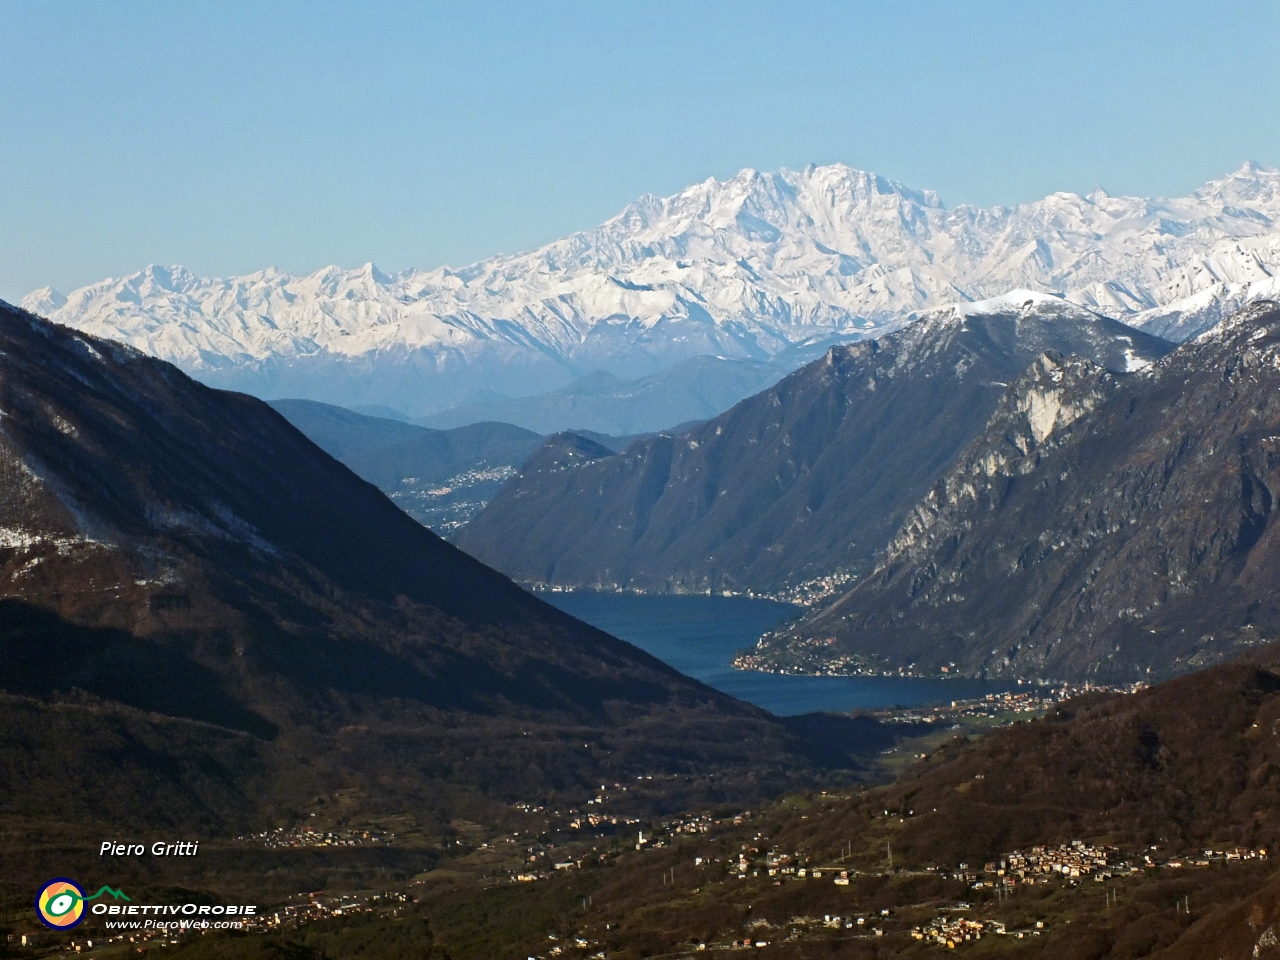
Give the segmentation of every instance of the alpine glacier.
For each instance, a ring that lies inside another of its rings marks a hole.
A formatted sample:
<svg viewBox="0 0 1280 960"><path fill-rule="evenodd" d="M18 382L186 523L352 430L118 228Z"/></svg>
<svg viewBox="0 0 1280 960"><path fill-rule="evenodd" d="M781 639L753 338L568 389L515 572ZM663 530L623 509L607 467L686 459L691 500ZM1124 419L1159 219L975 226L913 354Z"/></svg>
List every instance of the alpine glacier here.
<svg viewBox="0 0 1280 960"><path fill-rule="evenodd" d="M515 397L553 389L595 369L635 379L697 355L764 360L831 338L853 339L899 327L922 311L1026 288L1060 295L1078 304L1178 340L1197 333L1243 302L1276 293L1280 266L1280 170L1250 163L1183 198L1163 199L1060 193L1018 207L945 207L935 194L839 164L773 173L745 170L728 181L707 180L669 198L643 197L595 230L572 235L533 252L495 257L462 269L412 270L390 277L372 266L295 277L273 269L231 279L202 279L181 267L158 267L89 285L66 296L46 287L23 298L24 308L95 335L115 339L169 360L205 382L270 397L304 397L348 406L382 404L417 416L495 392Z"/></svg>

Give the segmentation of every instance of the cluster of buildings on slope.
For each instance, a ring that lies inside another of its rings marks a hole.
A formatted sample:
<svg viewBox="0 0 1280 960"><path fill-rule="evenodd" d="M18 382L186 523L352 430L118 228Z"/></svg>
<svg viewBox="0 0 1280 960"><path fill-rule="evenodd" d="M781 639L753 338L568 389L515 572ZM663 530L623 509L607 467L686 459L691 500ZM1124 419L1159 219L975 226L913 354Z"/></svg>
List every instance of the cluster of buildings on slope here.
<svg viewBox="0 0 1280 960"><path fill-rule="evenodd" d="M554 943L547 952L550 957L562 956L573 950L584 951L597 949L602 945L596 940L581 936L576 936L563 942L556 935L548 935L548 940ZM599 950L590 957L604 960L607 956L607 951ZM530 960L546 960L539 956L530 958Z"/></svg>
<svg viewBox="0 0 1280 960"><path fill-rule="evenodd" d="M909 667L894 668L879 658L862 654L837 652L832 648L833 640L812 638L792 640L784 645L777 645L773 633L766 633L757 642L755 647L738 654L731 663L736 669L788 675L811 676L933 676L922 672L918 674Z"/></svg>
<svg viewBox="0 0 1280 960"><path fill-rule="evenodd" d="M880 910L878 916L855 916L845 917L827 914L820 919L808 916L797 916L788 921L775 924L763 919L756 919L747 924L748 936L730 941L707 944L699 943L696 948L700 951L709 948L714 950L767 947L772 943L780 943L822 938L829 930L854 931L856 936L880 937L885 935L885 928L873 924L888 917L892 911Z"/></svg>
<svg viewBox="0 0 1280 960"><path fill-rule="evenodd" d="M621 819L615 815L593 812L578 814L568 821L568 828L575 830L601 830L611 827L616 827L622 824L637 822L626 818ZM577 811L571 811L572 815Z"/></svg>
<svg viewBox="0 0 1280 960"><path fill-rule="evenodd" d="M554 843L536 841L519 852L520 864L516 869L509 866L495 866L493 874L482 879L523 883L546 879L556 872L581 868L585 859L567 856L563 847L558 852ZM522 842L518 836L505 838L503 842L509 844ZM490 844L484 843L481 848L490 848ZM491 849L499 849L496 842ZM510 863L504 856L504 863Z"/></svg>
<svg viewBox="0 0 1280 960"><path fill-rule="evenodd" d="M856 575L849 573L831 573L767 594L755 594L748 591L747 596L759 596L778 601L805 606L812 606L822 601L833 597L844 590L857 579Z"/></svg>
<svg viewBox="0 0 1280 960"><path fill-rule="evenodd" d="M639 825L642 821L638 818L605 812L606 805L620 801L625 802L632 788L626 784L616 783L609 785L601 784L599 793L594 797L587 799L582 805L560 809L524 802L514 804L513 808L523 813L542 816L551 820L550 827L580 831L593 831L606 834L613 833L618 827ZM677 775L669 774L637 775L638 787L644 787L648 783L679 779Z"/></svg>
<svg viewBox="0 0 1280 960"><path fill-rule="evenodd" d="M1116 848L1108 846L1094 846L1077 840L1056 847L1034 846L1027 852L1015 850L999 860L985 864L982 878L968 871L968 865L962 863L953 878L966 880L975 889L986 887L1012 887L1018 884L1047 883L1054 879L1075 882L1091 878L1096 882L1138 874L1156 868L1176 869L1195 866L1206 867L1213 864L1267 859L1267 849L1234 848L1222 850L1205 850L1202 855L1158 858L1158 848L1154 847L1137 857L1127 858Z"/></svg>
<svg viewBox="0 0 1280 960"><path fill-rule="evenodd" d="M953 949L967 942L975 942L981 939L984 934L1011 935L1019 939L1029 936L1039 936L1045 927L1043 921L1036 921L1034 926L1025 930L1008 930L1003 922L994 920L980 920L963 917L940 915L924 927L916 927L910 932L913 938Z"/></svg>
<svg viewBox="0 0 1280 960"><path fill-rule="evenodd" d="M838 886L848 886L852 875L857 873L839 866L815 864L812 857L800 852L790 853L780 851L776 848L762 852L757 846L743 843L736 859L730 857L725 864L729 875L744 879L763 875L772 878L779 883L788 879L809 880L831 879ZM694 865L702 865L702 858L697 858Z"/></svg>
<svg viewBox="0 0 1280 960"><path fill-rule="evenodd" d="M762 599L802 606L812 606L839 593L855 580L856 575L837 573L817 578L795 585L771 591L721 589L675 590L676 594ZM636 587L614 583L583 586L547 583L539 581L521 581L522 586L535 592L557 593L598 592L637 595L650 595L652 591Z"/></svg>
<svg viewBox="0 0 1280 960"><path fill-rule="evenodd" d="M980 873L972 871L967 863L961 863L956 871L943 873L952 879L966 882L973 890L986 888L1008 893L1018 885L1047 884L1055 880L1073 884L1092 878L1096 882L1143 874L1152 869L1179 869L1192 866L1206 867L1218 863L1267 860L1266 849L1235 848L1203 851L1203 856L1155 858L1156 847L1137 857L1126 857L1117 848L1105 845L1095 846L1078 840L1056 846L1034 846L1026 851L1016 850L1003 856L1000 860L986 863ZM1002 921L955 915L970 908L967 903L937 915L929 924L912 929L913 938L950 948L981 939L984 934L1012 935L1020 938L1039 935L1045 926L1042 920L1023 930L1008 930Z"/></svg>
<svg viewBox="0 0 1280 960"><path fill-rule="evenodd" d="M514 466L505 466L477 468L452 476L442 484L432 484L415 477L402 478L398 489L389 494L390 498L409 514L442 535L454 532L464 526L479 513L499 486L519 472Z"/></svg>
<svg viewBox="0 0 1280 960"><path fill-rule="evenodd" d="M647 836L643 831L639 831L635 847L637 850L662 848L682 836L709 834L714 827L721 826L741 825L751 818L751 811L744 811L730 817L716 818L708 814L696 814L673 818L659 822L656 829ZM695 858L698 865L703 862L702 858ZM627 823L637 823L640 821L632 820Z"/></svg>
<svg viewBox="0 0 1280 960"><path fill-rule="evenodd" d="M348 829L332 831L318 831L306 825L289 829L280 828L270 831L236 837L233 842L269 848L282 848L295 849L309 847L331 847L377 845L385 846L395 842L397 834L373 829Z"/></svg>
<svg viewBox="0 0 1280 960"><path fill-rule="evenodd" d="M834 637L787 638L783 643L775 633L769 632L761 636L754 647L739 653L731 663L736 669L795 676L884 677L931 679L960 679L961 675L956 662L927 667L914 663L899 665L875 654L839 651ZM1034 679L1016 678L1017 686L1028 688L1022 701L1042 701L1036 709L1091 691L1131 693L1146 687L1141 683L1113 686L1085 684L1081 686L1051 683Z"/></svg>
<svg viewBox="0 0 1280 960"><path fill-rule="evenodd" d="M993 719L1042 714L1057 705L1085 694L1099 692L1125 694L1133 694L1147 687L1145 683L1111 686L1086 683L1081 685L1066 684L1054 685L1021 685L1016 689L988 694L980 698L950 701L949 703L926 708L882 711L875 714L879 719L893 722L914 723L933 723L966 719Z"/></svg>
<svg viewBox="0 0 1280 960"><path fill-rule="evenodd" d="M727 823L741 824L744 820L743 814L724 820L717 820L706 814L701 815L694 815L667 821L662 824L662 829L672 835L685 834L689 835L709 833L712 826Z"/></svg>
<svg viewBox="0 0 1280 960"><path fill-rule="evenodd" d="M264 913L255 918L246 918L245 929L274 930L293 927L312 922L338 917L378 912L393 917L398 916L409 898L405 893L393 891L369 896L359 895L327 896L320 893L298 894L299 902L286 904L268 913Z"/></svg>
<svg viewBox="0 0 1280 960"><path fill-rule="evenodd" d="M927 871L965 884L975 890L1007 890L1020 885L1047 884L1054 880L1071 882L1092 879L1098 882L1143 873L1148 869L1208 865L1212 863L1266 859L1268 851L1240 848L1204 852L1204 857L1174 857L1158 860L1152 856L1154 849L1138 857L1126 857L1118 848L1076 840L1056 846L1035 846L1026 851L1016 850L981 866L960 863L955 870L930 867ZM830 879L836 886L847 886L861 871L842 868L841 864L818 864L804 854L762 850L750 844L743 844L737 856L726 861L724 868L729 875L741 878L765 875L777 879ZM637 850L649 844L642 834ZM703 858L696 858L695 865L702 866Z"/></svg>
<svg viewBox="0 0 1280 960"><path fill-rule="evenodd" d="M1268 860L1268 851L1264 848L1257 849L1236 847L1231 849L1221 850L1205 849L1202 854L1186 856L1174 856L1158 862L1148 854L1143 855L1144 866L1177 869L1185 867L1208 867L1215 863L1225 863Z"/></svg>
<svg viewBox="0 0 1280 960"><path fill-rule="evenodd" d="M993 862L986 863L980 872L972 870L968 863L961 863L956 871L950 874L951 878L968 883L973 889L1014 887L1020 884L1048 883L1052 879L1080 880L1091 877L1099 881L1126 874L1140 872L1142 868L1124 859L1118 849L1108 846L1096 846L1077 840L1056 847L1034 846L1027 852L1016 850Z"/></svg>

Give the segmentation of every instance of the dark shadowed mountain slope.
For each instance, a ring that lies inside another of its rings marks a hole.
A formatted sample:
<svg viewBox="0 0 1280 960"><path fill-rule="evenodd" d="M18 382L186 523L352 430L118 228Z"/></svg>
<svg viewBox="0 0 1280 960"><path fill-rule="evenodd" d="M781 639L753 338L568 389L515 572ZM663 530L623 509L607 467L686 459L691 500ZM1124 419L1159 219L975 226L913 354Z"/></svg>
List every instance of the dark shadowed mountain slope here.
<svg viewBox="0 0 1280 960"><path fill-rule="evenodd" d="M405 512L441 535L451 534L471 519L541 443L540 435L510 424L490 422L476 423L449 430L435 430L395 420L363 415L339 407L308 400L274 400L269 404L317 445L391 497Z"/></svg>
<svg viewBox="0 0 1280 960"><path fill-rule="evenodd" d="M258 822L341 788L368 803L439 815L462 794L480 804L581 789L604 778L676 770L753 791L774 789L808 768L808 744L766 714L687 679L641 651L562 614L427 531L257 399L204 387L162 362L0 305L0 704L7 736L0 754L0 801L12 816L91 824L94 795L119 799L119 824L198 816L209 829ZM70 784L59 770L95 779L97 793L55 799L30 784ZM151 806L128 801L141 787L129 777L142 777Z"/></svg>
<svg viewBox="0 0 1280 960"><path fill-rule="evenodd" d="M1083 360L1045 356L1007 392L984 434L912 512L874 574L782 636L764 639L758 656L765 661L912 663L926 673L952 662L966 673L1132 678L1183 671L1231 656L1243 646L1280 636L1280 537L1272 520L1280 485L1280 306L1266 301L1242 312L1142 373L1118 378Z"/></svg>
<svg viewBox="0 0 1280 960"><path fill-rule="evenodd" d="M39 596L46 569L72 571L80 565L149 564L149 577L125 588L100 586L96 580L62 584L57 593L60 611L101 611L96 620L132 627L152 625L150 596L167 591L172 567L220 560L224 551L235 552L232 574L296 567L324 577L338 587L389 603L399 598L430 605L446 615L515 622L542 618L547 610L498 575L469 559L410 521L373 487L359 480L252 397L204 389L167 366L112 344L82 337L12 310L5 310L0 446L5 470L3 525L7 562L29 564L17 583L25 600Z"/></svg>
<svg viewBox="0 0 1280 960"><path fill-rule="evenodd" d="M571 468L549 470L537 459L502 490L457 538L465 550L521 581L574 586L655 590L775 592L833 574L866 570L910 508L987 422L1005 385L1047 348L1080 354L1119 370L1142 365L1166 353L1172 345L1053 298L1029 293L939 312L881 340L833 348L827 355L716 418L680 436L653 436L614 456L602 451L580 457Z"/></svg>
<svg viewBox="0 0 1280 960"><path fill-rule="evenodd" d="M1278 651L1272 648L1261 661L1221 665L1129 695L1089 695L1070 702L1044 718L1004 730L968 745L953 745L902 776L880 801L893 809L906 802L920 814L901 829L901 854L923 862L986 860L1002 852L1039 843L1063 843L1079 837L1108 838L1131 849L1159 844L1174 852L1235 846L1272 848L1280 838L1280 780L1275 774L1280 757L1280 683Z"/></svg>

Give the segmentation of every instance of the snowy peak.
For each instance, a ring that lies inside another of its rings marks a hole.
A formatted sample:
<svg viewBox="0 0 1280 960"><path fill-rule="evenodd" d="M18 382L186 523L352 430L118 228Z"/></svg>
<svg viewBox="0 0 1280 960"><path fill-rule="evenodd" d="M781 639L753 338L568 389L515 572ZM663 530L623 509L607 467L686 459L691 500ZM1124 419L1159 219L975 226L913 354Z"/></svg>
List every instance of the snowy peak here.
<svg viewBox="0 0 1280 960"><path fill-rule="evenodd" d="M1280 199L1280 169L1259 164L1249 159L1240 169L1219 180L1211 181L1194 194L1197 198L1212 202L1219 202L1248 207L1271 207Z"/></svg>
<svg viewBox="0 0 1280 960"><path fill-rule="evenodd" d="M1035 312L1042 315L1057 316L1070 316L1090 320L1098 318L1096 313L1072 303L1059 296L1026 289L1017 289L1003 295L982 300L955 304L952 308L957 315L964 317L1013 312L1026 313Z"/></svg>
<svg viewBox="0 0 1280 960"><path fill-rule="evenodd" d="M645 196L601 227L601 233L613 233L612 226L648 232L640 239L671 238L689 230L696 225L713 230L736 230L746 217L762 220L779 230L789 226L847 224L856 217L876 208L914 207L944 209L933 191L918 191L884 177L840 164L819 167L811 166L797 172L784 169L770 174L747 168L726 182L710 178L666 199Z"/></svg>
<svg viewBox="0 0 1280 960"><path fill-rule="evenodd" d="M67 302L67 297L52 287L47 286L31 292L21 302L22 306L29 311L43 316L47 316L61 309Z"/></svg>
<svg viewBox="0 0 1280 960"><path fill-rule="evenodd" d="M1123 373L1146 369L1174 348L1172 343L1089 310L1058 296L1025 289L980 301L958 303L924 313L905 328L879 340L879 346L895 353L893 364L902 369L911 369L923 363L929 363L957 348L960 352L954 371L959 374L972 362L972 358L995 346L1027 361L1049 351L1088 357L1112 371Z"/></svg>
<svg viewBox="0 0 1280 960"><path fill-rule="evenodd" d="M1116 327L1124 326L1058 296L1027 289L1018 289L1002 295L974 301L961 301L911 316L912 324L895 336L905 342L929 345L963 332L975 325L970 321L981 321L994 318L1013 321L1008 327L1017 336L1025 336L1034 330L1045 330L1054 325L1065 325L1087 330L1101 321Z"/></svg>
<svg viewBox="0 0 1280 960"><path fill-rule="evenodd" d="M945 207L935 194L840 164L770 172L744 170L728 180L708 179L669 197L643 196L600 226L522 254L496 257L465 267L385 275L371 263L350 271L332 267L301 277L270 269L234 279L202 279L180 267L150 267L127 278L103 280L63 297L47 289L30 294L23 306L66 324L171 360L207 381L269 396L297 396L343 404L384 404L417 415L454 403L467 391L497 389L512 396L555 389L594 368L635 379L698 355L766 361L804 343L888 332L934 309L962 302L970 313L996 298L1053 296L1100 314L1128 319L1164 335L1186 337L1280 276L1280 173L1252 162L1186 197L1167 199L1060 193L1017 207Z"/></svg>

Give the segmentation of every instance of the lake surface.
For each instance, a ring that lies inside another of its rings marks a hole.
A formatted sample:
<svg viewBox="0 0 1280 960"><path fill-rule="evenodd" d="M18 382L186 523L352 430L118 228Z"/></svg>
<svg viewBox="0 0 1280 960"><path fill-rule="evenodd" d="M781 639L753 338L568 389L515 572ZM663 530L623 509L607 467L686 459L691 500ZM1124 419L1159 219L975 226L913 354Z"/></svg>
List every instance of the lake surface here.
<svg viewBox="0 0 1280 960"><path fill-rule="evenodd" d="M640 647L680 671L724 692L782 716L817 711L873 710L894 707L916 707L975 697L1010 688L1007 684L961 679L951 680L889 677L813 677L789 676L737 670L729 666L737 651L754 645L760 635L799 613L801 608L771 601L737 597L639 595L589 592L560 593L540 592L539 597L580 619Z"/></svg>

